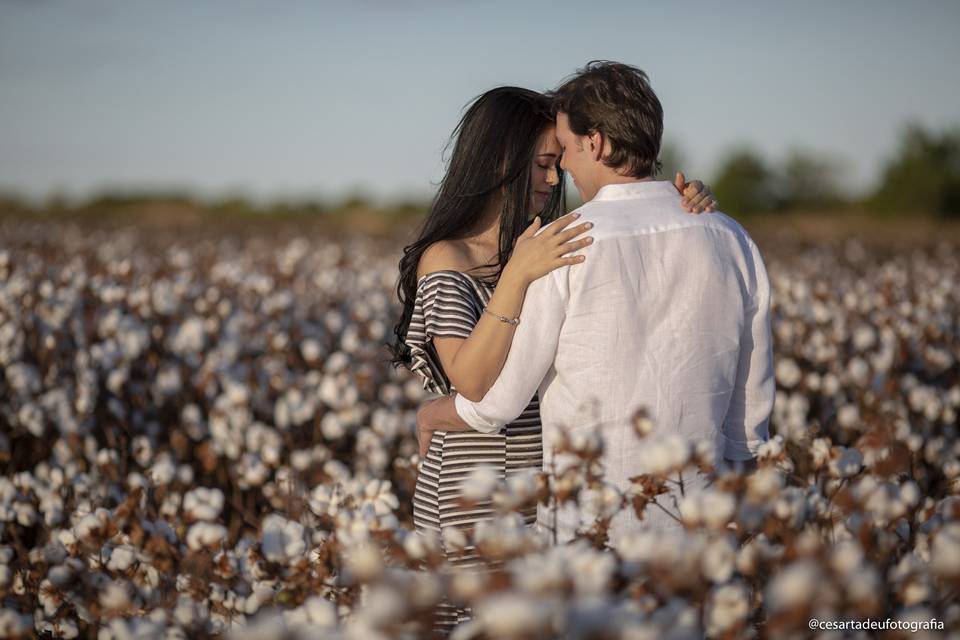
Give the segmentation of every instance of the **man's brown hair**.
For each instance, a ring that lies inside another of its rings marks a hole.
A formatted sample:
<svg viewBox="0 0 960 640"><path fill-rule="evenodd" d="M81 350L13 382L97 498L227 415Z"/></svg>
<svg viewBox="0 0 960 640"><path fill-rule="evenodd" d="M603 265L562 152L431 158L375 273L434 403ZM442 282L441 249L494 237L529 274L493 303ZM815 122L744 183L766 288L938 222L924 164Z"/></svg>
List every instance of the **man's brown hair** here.
<svg viewBox="0 0 960 640"><path fill-rule="evenodd" d="M590 62L552 93L554 111L567 114L572 132L581 137L596 132L610 142L611 153L603 160L605 164L626 175L639 178L655 176L661 167L658 159L663 129L663 112L661 104L650 85L646 74L638 68L618 62L596 60Z"/></svg>

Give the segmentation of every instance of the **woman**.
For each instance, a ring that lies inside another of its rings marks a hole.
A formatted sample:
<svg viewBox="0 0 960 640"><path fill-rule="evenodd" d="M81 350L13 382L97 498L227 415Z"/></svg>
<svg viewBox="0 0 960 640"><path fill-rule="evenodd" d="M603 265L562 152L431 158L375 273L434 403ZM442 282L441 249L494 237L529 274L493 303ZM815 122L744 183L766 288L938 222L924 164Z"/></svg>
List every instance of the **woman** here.
<svg viewBox="0 0 960 640"><path fill-rule="evenodd" d="M590 228L588 224L570 226L578 215L559 216L564 208L563 177L557 165L560 155L549 100L540 93L515 87L500 87L484 93L471 104L453 133L454 147L447 172L416 241L404 249L397 292L405 310L395 329L394 362L405 365L424 378L424 388L443 395L455 391L474 401L482 398L495 381L505 361L528 284L558 267L583 262L584 256L565 255L589 245L593 238L580 236ZM449 527L470 531L477 522L493 517L489 502L466 506L460 499L459 484L477 465L491 465L502 478L530 467L540 471L542 459L538 397L534 397L520 418L495 435L475 432L433 432L420 448L423 459L414 495L414 522L418 531L431 530L438 533ZM709 190L694 182L683 194L692 212L711 210L715 203ZM465 617L465 613L445 604L439 613L439 629L447 630ZM478 562L469 546L464 554L450 554L450 563L465 567ZM535 507L522 514L528 525L536 521ZM552 222L541 234L537 230Z"/></svg>

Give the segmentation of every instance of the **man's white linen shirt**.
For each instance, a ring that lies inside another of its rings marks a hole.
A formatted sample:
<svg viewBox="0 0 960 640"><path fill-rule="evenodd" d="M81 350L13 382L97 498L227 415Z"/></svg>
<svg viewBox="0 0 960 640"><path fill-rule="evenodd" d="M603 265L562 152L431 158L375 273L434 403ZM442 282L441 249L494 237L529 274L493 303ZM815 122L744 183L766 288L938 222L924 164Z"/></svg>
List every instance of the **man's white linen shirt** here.
<svg viewBox="0 0 960 640"><path fill-rule="evenodd" d="M481 401L472 402L458 394L455 399L456 413L476 431L493 433L517 418L539 389L545 468L550 470L553 459L551 445L559 430L601 432L605 442L603 461L606 481L627 492L631 477L647 472L642 450L663 435L676 434L691 442L706 441L714 446L715 459L746 460L756 456L758 447L768 439L768 423L775 395L770 317L770 286L759 250L739 223L721 213L691 215L681 210L679 194L669 181L642 181L602 186L595 198L579 208L580 222L593 222L593 244L578 251L586 256L584 263L558 268L529 285L511 348L500 376ZM613 520L610 542L633 530L677 526L659 510L648 505L643 523L628 508ZM654 420L654 432L642 440L633 433L630 418L643 406ZM561 539L569 538L586 517L568 509L557 515ZM540 507L540 526L554 527L552 517ZM688 480L691 491L704 484L702 477Z"/></svg>

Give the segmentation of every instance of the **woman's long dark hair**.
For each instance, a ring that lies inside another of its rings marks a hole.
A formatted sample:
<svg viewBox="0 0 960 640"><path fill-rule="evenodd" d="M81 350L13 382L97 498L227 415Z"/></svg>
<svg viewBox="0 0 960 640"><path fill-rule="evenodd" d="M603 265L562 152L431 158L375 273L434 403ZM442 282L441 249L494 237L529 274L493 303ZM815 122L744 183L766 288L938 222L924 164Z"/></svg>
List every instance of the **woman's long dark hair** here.
<svg viewBox="0 0 960 640"><path fill-rule="evenodd" d="M398 298L403 305L402 315L394 330L396 339L392 347L394 365L410 366L410 355L405 340L412 316L417 284L417 272L421 256L433 243L448 239L460 239L469 235L494 198L502 193L503 199L500 222L498 262L483 266L497 267L495 272L483 279L494 286L508 260L516 238L526 229L531 220L531 169L540 134L554 122L550 100L538 92L516 87L499 87L483 93L471 103L449 139L453 149L445 176L414 242L405 247L399 266ZM540 215L545 225L558 217L565 207L562 172L558 183Z"/></svg>

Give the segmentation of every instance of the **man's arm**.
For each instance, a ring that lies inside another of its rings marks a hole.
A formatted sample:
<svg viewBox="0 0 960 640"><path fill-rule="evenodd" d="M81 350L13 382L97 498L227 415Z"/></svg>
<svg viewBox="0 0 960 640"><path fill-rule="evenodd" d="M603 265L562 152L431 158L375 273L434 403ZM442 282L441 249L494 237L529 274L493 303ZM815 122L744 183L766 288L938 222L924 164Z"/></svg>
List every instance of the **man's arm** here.
<svg viewBox="0 0 960 640"><path fill-rule="evenodd" d="M473 402L458 394L455 399L456 412L462 420L475 430L492 434L521 415L536 393L543 379L553 364L566 311L568 292L566 281L568 267L562 267L533 282L529 286L514 339L500 375L480 402Z"/></svg>
<svg viewBox="0 0 960 640"><path fill-rule="evenodd" d="M504 425L516 419L526 408L553 362L565 311L565 295L561 294L559 283L549 281L555 276L551 273L535 281L529 287L521 314L521 319L506 361L498 379L479 403L472 402L460 395L445 397L423 403L417 414L417 433L421 457L426 454L434 431L466 431L473 430L494 434Z"/></svg>
<svg viewBox="0 0 960 640"><path fill-rule="evenodd" d="M736 382L723 427L724 443L724 458L729 462L754 461L745 465L748 470L756 467L755 460L758 448L769 439L768 428L769 418L772 411L775 394L774 366L770 317L770 285L762 259L756 246L751 244L753 261L756 277L756 288L751 307L747 315L742 337Z"/></svg>

